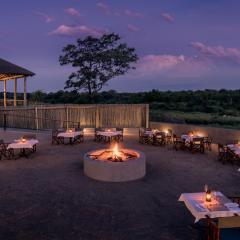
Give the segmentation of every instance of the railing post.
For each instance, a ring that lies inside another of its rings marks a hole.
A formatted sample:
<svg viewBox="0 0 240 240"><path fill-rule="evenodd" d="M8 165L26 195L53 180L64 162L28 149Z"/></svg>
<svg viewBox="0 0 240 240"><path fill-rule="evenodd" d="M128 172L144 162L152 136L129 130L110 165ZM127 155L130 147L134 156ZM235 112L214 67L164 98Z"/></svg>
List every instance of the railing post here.
<svg viewBox="0 0 240 240"><path fill-rule="evenodd" d="M68 106L66 107L67 117L66 115L67 119L67 129L69 129L69 121L68 123L69 119L69 111Z"/></svg>
<svg viewBox="0 0 240 240"><path fill-rule="evenodd" d="M150 127L149 126L149 106L150 105L146 104L146 128Z"/></svg>
<svg viewBox="0 0 240 240"><path fill-rule="evenodd" d="M98 128L100 124L99 117L99 105L95 105L96 110L95 119L95 127Z"/></svg>
<svg viewBox="0 0 240 240"><path fill-rule="evenodd" d="M35 107L35 122L36 130L39 130L39 126L38 117L38 109L39 108Z"/></svg>

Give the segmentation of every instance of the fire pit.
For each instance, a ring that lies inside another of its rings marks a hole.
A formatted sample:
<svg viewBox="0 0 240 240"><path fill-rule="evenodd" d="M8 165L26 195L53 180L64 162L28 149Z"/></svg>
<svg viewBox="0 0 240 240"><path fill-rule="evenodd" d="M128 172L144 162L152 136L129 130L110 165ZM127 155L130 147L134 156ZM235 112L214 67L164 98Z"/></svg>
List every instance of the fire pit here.
<svg viewBox="0 0 240 240"><path fill-rule="evenodd" d="M146 168L145 155L141 152L131 149L118 149L117 144L113 148L96 150L89 152L84 155L84 173L89 177L97 180L111 182L122 182L134 180L144 177L146 172Z"/></svg>

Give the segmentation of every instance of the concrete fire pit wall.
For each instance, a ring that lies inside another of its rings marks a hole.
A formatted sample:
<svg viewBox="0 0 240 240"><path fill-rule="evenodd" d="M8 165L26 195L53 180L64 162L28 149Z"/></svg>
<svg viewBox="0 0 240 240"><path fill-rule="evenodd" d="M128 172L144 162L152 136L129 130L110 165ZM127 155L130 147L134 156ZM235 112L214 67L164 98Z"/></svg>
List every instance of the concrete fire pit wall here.
<svg viewBox="0 0 240 240"><path fill-rule="evenodd" d="M153 128L162 129L160 130L172 129L172 130L175 134L180 135L186 133L190 131L198 132L202 134L207 136L208 135L212 137L214 143L224 143L222 144L232 143L234 139L235 140L240 140L240 130L211 127L200 126L184 124L160 123L162 122L150 122L150 127Z"/></svg>
<svg viewBox="0 0 240 240"><path fill-rule="evenodd" d="M104 181L109 182L123 182L135 180L139 179L145 176L146 172L146 164L145 155L141 152L137 151L139 157L122 162L113 162L109 161L93 160L90 156L89 158L89 154L91 154L96 151L91 151L93 152L86 153L84 156L84 174L87 176L96 180Z"/></svg>

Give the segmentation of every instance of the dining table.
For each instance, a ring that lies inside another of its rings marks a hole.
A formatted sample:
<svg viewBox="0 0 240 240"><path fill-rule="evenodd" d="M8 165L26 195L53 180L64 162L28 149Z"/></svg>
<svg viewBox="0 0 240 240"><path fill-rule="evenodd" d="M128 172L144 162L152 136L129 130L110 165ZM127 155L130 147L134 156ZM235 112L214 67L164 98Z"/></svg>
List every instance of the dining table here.
<svg viewBox="0 0 240 240"><path fill-rule="evenodd" d="M109 130L105 131L97 131L97 135L98 135L108 140L106 141L110 143L111 143L112 140L116 137L117 137L122 134L122 131L116 131Z"/></svg>
<svg viewBox="0 0 240 240"><path fill-rule="evenodd" d="M61 137L65 139L69 139L69 144L72 145L73 143L73 139L79 136L83 135L83 131L64 131L66 132L62 132L58 133L57 137Z"/></svg>
<svg viewBox="0 0 240 240"><path fill-rule="evenodd" d="M22 157L26 157L27 158L28 156L26 150L29 149L33 150L35 148L36 144L37 144L40 142L36 139L30 139L22 141L24 140L21 139L17 139L19 140L14 140L14 142L9 144L7 148L8 149L14 149L12 150L19 149L20 151L20 155L18 156Z"/></svg>
<svg viewBox="0 0 240 240"><path fill-rule="evenodd" d="M239 217L240 220L240 209L238 204L233 202L223 194L218 191L214 191L216 192L212 192L212 197L213 195L211 202L207 202L205 198L206 198L206 193L204 192L190 193L182 193L179 198L179 201L184 202L184 203L186 207L191 213L194 217L195 219L195 223L202 219L209 217L210 218L222 218Z"/></svg>

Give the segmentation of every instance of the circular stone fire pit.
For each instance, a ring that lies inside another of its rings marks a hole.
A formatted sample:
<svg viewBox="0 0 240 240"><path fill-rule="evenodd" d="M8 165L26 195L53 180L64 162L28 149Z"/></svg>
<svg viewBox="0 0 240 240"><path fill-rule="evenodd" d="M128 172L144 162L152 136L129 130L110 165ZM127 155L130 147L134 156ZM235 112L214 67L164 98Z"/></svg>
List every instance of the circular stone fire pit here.
<svg viewBox="0 0 240 240"><path fill-rule="evenodd" d="M84 174L91 178L102 181L111 182L124 182L138 179L144 177L146 172L146 166L145 155L141 152L131 149L122 149L118 150L116 145L113 149L106 149L96 150L89 152L84 155Z"/></svg>

